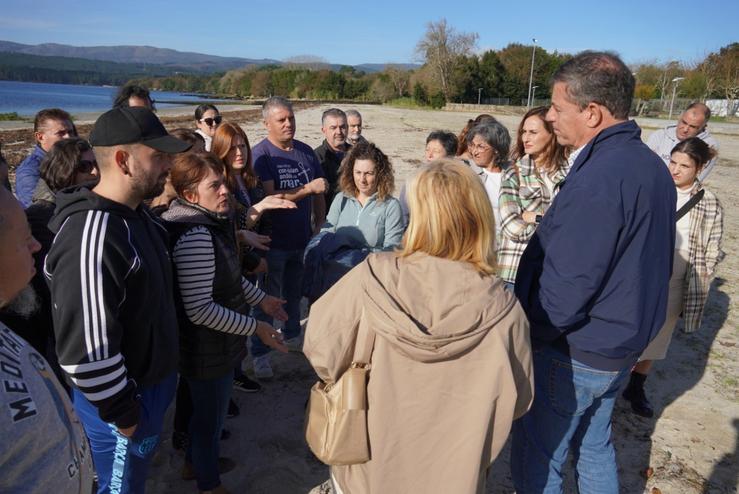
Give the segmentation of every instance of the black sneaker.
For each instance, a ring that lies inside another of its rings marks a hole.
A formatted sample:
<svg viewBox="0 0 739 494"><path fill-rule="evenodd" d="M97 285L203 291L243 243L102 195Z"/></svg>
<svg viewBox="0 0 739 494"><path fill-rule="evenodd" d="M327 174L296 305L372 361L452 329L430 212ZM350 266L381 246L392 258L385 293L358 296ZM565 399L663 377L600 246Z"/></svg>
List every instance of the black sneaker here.
<svg viewBox="0 0 739 494"><path fill-rule="evenodd" d="M227 418L232 418L237 417L240 413L239 407L237 406L235 402L231 399L229 402L227 414Z"/></svg>
<svg viewBox="0 0 739 494"><path fill-rule="evenodd" d="M246 375L242 375L234 378L233 383L233 389L248 393L254 393L260 391L262 387L259 383L253 380L249 379Z"/></svg>
<svg viewBox="0 0 739 494"><path fill-rule="evenodd" d="M623 393L623 398L630 402L632 411L639 416L647 418L652 418L654 414L654 411L650 403L647 398L643 387L633 386L628 386Z"/></svg>

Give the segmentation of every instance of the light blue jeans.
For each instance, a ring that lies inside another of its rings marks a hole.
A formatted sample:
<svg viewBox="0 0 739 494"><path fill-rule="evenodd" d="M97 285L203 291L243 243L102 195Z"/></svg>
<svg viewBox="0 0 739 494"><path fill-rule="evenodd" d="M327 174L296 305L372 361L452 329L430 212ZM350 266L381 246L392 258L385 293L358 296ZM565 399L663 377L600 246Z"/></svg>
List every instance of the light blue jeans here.
<svg viewBox="0 0 739 494"><path fill-rule="evenodd" d="M585 494L618 494L619 490L615 452L611 440L611 417L617 395L630 370L626 368L615 372L598 370L577 361L550 347L534 351L535 397L530 412L514 422L512 432L511 466L514 485L518 494L562 493L562 471L570 449L573 453L579 492Z"/></svg>

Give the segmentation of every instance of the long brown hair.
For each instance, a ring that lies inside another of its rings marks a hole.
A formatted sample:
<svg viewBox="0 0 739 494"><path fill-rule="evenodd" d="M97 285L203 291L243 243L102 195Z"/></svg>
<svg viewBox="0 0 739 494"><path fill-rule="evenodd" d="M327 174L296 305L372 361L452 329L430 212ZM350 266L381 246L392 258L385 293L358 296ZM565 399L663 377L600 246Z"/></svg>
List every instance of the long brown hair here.
<svg viewBox="0 0 739 494"><path fill-rule="evenodd" d="M351 148L348 154L342 163L340 169L339 185L341 190L347 194L356 197L359 192L354 181L353 171L356 160L371 160L375 165L375 169L377 189L377 201L383 201L393 193L394 189L394 175L392 165L388 157L380 149L370 142L360 142Z"/></svg>
<svg viewBox="0 0 739 494"><path fill-rule="evenodd" d="M547 171L551 172L561 168L566 160L567 154L567 150L557 142L552 124L545 119L549 108L545 106L542 106L533 108L526 113L518 125L516 144L512 155L513 160L517 160L526 155L522 138L523 131L523 127L527 119L531 117L536 117L541 120L546 130L550 135L549 141L544 149L537 158L537 163Z"/></svg>
<svg viewBox="0 0 739 494"><path fill-rule="evenodd" d="M238 186L236 178L237 172L226 159L236 136L240 136L244 140L247 150L247 154L244 167L241 171L241 177L246 188L252 188L256 186L258 182L258 178L254 170L252 160L252 153L248 137L241 127L233 123L225 122L218 126L213 137L211 151L222 160L226 167L228 186L231 191L236 191Z"/></svg>

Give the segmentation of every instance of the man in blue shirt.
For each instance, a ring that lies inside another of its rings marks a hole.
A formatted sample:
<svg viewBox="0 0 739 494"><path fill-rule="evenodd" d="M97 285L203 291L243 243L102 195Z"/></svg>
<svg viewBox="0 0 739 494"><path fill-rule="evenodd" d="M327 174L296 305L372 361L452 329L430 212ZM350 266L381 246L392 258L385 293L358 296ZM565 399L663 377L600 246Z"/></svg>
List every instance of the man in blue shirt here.
<svg viewBox="0 0 739 494"><path fill-rule="evenodd" d="M269 212L272 222L272 231L270 249L266 255L268 271L263 289L270 295L281 297L286 300L285 308L288 315L284 330L285 342L291 350L300 350L300 306L303 271L303 252L311 236L319 231L325 220L326 214L325 194L328 186L324 173L312 148L295 139L295 118L291 103L283 97L271 97L263 105L262 114L269 136L254 147L253 152L254 167L267 195L277 194L296 203L297 209L274 210ZM268 378L274 376L269 361L269 347L252 338L252 350L256 378ZM272 317L257 309L254 314L258 319L273 323Z"/></svg>
<svg viewBox="0 0 739 494"><path fill-rule="evenodd" d="M17 197L25 209L31 205L33 193L40 176L39 168L42 160L55 143L63 139L76 136L76 131L71 121L70 115L64 110L53 108L39 111L36 115L34 122L34 136L37 143L32 152L27 158L23 160L16 170L15 185Z"/></svg>
<svg viewBox="0 0 739 494"><path fill-rule="evenodd" d="M514 484L518 494L562 491L562 470L571 448L574 456L579 492L619 493L614 449L610 441L612 411L618 391L645 347L664 322L675 237L675 187L661 160L642 142L638 125L628 119L635 83L631 71L616 55L585 51L560 67L553 78L552 105L547 115L560 144L574 148L572 167L560 192L537 229L521 259L514 290L530 320L536 388L532 410L514 423L511 461Z"/></svg>

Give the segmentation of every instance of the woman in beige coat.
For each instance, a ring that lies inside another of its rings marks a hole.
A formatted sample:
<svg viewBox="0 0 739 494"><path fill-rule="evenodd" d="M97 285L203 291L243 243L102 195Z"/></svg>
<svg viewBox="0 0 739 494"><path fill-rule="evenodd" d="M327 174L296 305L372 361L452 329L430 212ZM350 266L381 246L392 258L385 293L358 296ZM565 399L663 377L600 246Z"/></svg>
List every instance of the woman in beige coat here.
<svg viewBox="0 0 739 494"><path fill-rule="evenodd" d="M368 327L376 334L368 383L368 429L371 459L363 464L331 467L331 477L335 491L343 494L484 493L487 471L506 441L512 421L527 411L532 400L533 386L528 321L515 298L495 275L494 231L491 206L481 183L469 168L452 160L436 161L414 178L407 191L411 220L400 252L373 254L344 277L312 306L303 350L321 379L328 383L334 383L348 367L352 359L360 316L364 312Z"/></svg>

